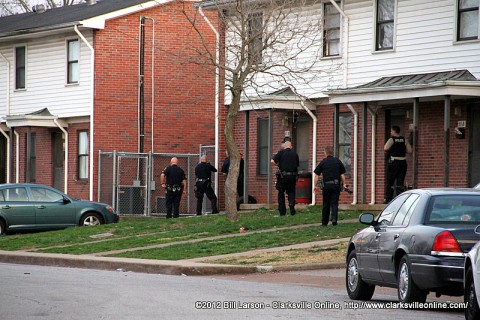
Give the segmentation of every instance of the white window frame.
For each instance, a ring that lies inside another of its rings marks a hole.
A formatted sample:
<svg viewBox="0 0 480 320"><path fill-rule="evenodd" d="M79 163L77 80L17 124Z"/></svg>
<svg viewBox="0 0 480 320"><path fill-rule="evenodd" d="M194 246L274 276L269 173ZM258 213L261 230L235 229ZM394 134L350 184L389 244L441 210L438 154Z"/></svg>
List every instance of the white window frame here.
<svg viewBox="0 0 480 320"><path fill-rule="evenodd" d="M263 48L264 42L263 31L265 27L264 25L265 23L264 19L263 12L260 11L249 14L247 25L248 26L247 31L247 35L249 39L249 45L247 53L247 58L249 63L253 65L261 65L263 62ZM255 38L250 44L251 33L260 31L252 28L252 23L259 15L262 21L261 25L261 29L262 35L261 39ZM258 43L259 40L261 40L261 44ZM258 45L261 48L257 48ZM252 62L251 59L255 59ZM253 57L252 55L253 52Z"/></svg>
<svg viewBox="0 0 480 320"><path fill-rule="evenodd" d="M77 38L73 38L71 39L67 39L66 42L66 84L69 85L75 85L79 84L80 78L80 57L81 43L79 39ZM70 60L70 43L74 41L78 43L78 60ZM70 70L70 66L76 63L77 67L77 80L75 81L70 81L70 74L71 76Z"/></svg>
<svg viewBox="0 0 480 320"><path fill-rule="evenodd" d="M455 25L454 42L461 43L476 41L480 40L480 6L479 4L478 13L478 21L477 36L476 38L460 39L460 17L459 13L460 9L460 0L456 0L456 4L455 11L456 15L455 20Z"/></svg>
<svg viewBox="0 0 480 320"><path fill-rule="evenodd" d="M78 180L88 180L89 176L89 162L90 158L89 151L89 142L90 144L89 137L90 133L89 130L79 130L77 135L78 139L78 148L77 163L78 171L77 169ZM83 144L81 142L81 137L84 136L85 140ZM85 133L86 137L83 135ZM81 152L85 151L86 153ZM83 162L81 161L83 158Z"/></svg>
<svg viewBox="0 0 480 320"><path fill-rule="evenodd" d="M14 85L15 91L23 91L27 89L27 63L28 49L26 44L19 44L14 47L13 54L15 66L14 71ZM20 48L24 48L25 51L24 56L24 69L23 73L24 79L24 86L22 87L17 87L17 49Z"/></svg>
<svg viewBox="0 0 480 320"><path fill-rule="evenodd" d="M323 1L322 4L322 57L325 58L337 58L342 56L343 38L342 40L343 30L343 17L341 14L330 1ZM336 10L338 15L339 15L340 20L339 25L339 36L338 41L339 39L338 45L339 53L334 55L327 55L326 52L326 43L325 30L326 26L325 23L326 11L325 9L326 5L330 5ZM342 1L335 1L340 8L344 7Z"/></svg>

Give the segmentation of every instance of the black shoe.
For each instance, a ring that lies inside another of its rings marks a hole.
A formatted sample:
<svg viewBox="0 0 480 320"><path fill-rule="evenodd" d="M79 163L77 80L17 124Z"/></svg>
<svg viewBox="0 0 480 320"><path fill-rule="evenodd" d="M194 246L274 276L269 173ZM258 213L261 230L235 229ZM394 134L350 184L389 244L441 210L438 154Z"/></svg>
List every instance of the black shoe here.
<svg viewBox="0 0 480 320"><path fill-rule="evenodd" d="M332 225L335 226L337 225L337 222L332 222Z"/></svg>
<svg viewBox="0 0 480 320"><path fill-rule="evenodd" d="M220 212L218 211L212 211L212 214L218 214Z"/></svg>
<svg viewBox="0 0 480 320"><path fill-rule="evenodd" d="M203 215L200 213L195 214L198 216L199 216Z"/></svg>

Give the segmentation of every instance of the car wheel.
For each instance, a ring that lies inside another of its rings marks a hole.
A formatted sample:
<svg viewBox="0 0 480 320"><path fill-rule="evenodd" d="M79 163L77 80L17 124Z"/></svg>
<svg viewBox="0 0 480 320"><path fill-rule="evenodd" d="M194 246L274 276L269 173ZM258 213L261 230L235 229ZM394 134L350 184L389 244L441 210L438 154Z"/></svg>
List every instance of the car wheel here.
<svg viewBox="0 0 480 320"><path fill-rule="evenodd" d="M428 292L419 289L413 281L411 274L411 268L409 260L405 254L401 259L398 271L397 282L398 297L400 302L407 303L415 302L424 303L426 299Z"/></svg>
<svg viewBox="0 0 480 320"><path fill-rule="evenodd" d="M465 283L464 302L468 304L465 309L465 319L469 320L478 319L480 318L480 311L476 295L474 282L472 268L469 268L466 273L465 279Z"/></svg>
<svg viewBox="0 0 480 320"><path fill-rule="evenodd" d="M80 222L80 226L93 226L102 224L103 222L100 216L96 213L87 213L82 217Z"/></svg>
<svg viewBox="0 0 480 320"><path fill-rule="evenodd" d="M358 261L356 255L356 251L352 250L348 256L347 262L346 275L346 287L348 294L351 299L358 300L370 300L374 293L375 287L374 285L370 285L363 281L358 269Z"/></svg>

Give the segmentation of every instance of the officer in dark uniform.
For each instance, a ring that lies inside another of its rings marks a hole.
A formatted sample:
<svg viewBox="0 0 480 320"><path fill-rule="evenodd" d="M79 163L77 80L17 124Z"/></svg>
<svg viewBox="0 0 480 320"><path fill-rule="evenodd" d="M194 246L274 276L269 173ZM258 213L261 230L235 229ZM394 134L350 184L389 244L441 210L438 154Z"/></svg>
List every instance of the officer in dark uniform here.
<svg viewBox="0 0 480 320"><path fill-rule="evenodd" d="M238 197L243 197L244 187L244 160L241 153L240 154L241 158L240 160L239 175L237 181L237 191ZM221 172L226 176L227 176L229 172L230 162L230 158L227 150L226 152L227 157L224 160L222 165Z"/></svg>
<svg viewBox="0 0 480 320"><path fill-rule="evenodd" d="M279 167L279 169L276 175L277 179L276 187L278 191L278 208L280 216L286 215L285 192L287 195L291 215L295 215L295 189L298 172L299 160L298 154L292 149L292 145L290 141L285 141L283 145L283 149L273 156L271 162Z"/></svg>
<svg viewBox="0 0 480 320"><path fill-rule="evenodd" d="M315 176L314 184L315 186L314 190L318 190L318 179L321 174L322 176L322 194L323 198L322 217L322 226L327 226L330 216L330 212L331 210L332 225L337 225L338 217L338 205L340 193L342 189L342 185L346 188L348 187L345 182L345 168L341 160L333 156L333 147L327 146L324 151L326 158L323 159L314 170Z"/></svg>
<svg viewBox="0 0 480 320"><path fill-rule="evenodd" d="M195 191L195 195L197 198L197 203L196 214L201 216L202 212L202 206L204 194L206 194L209 200L211 201L212 213L213 214L219 213L217 205L217 198L211 186L211 172L217 172L217 169L207 161L207 156L203 155L201 158L201 162L196 165L195 172L196 182Z"/></svg>
<svg viewBox="0 0 480 320"><path fill-rule="evenodd" d="M392 200L394 193L393 187L397 188L398 193L404 192L404 184L407 168L406 153L412 153L412 148L408 141L402 136L400 136L400 127L395 125L391 127L391 136L384 145L384 150L388 158L388 163L386 187L385 194L384 203L388 203Z"/></svg>
<svg viewBox="0 0 480 320"><path fill-rule="evenodd" d="M161 176L161 183L162 187L166 189L166 204L167 214L166 218L172 218L172 211L173 213L173 218L179 218L179 210L182 193L186 193L186 177L183 169L178 166L178 159L174 156L171 160L170 165L163 170Z"/></svg>

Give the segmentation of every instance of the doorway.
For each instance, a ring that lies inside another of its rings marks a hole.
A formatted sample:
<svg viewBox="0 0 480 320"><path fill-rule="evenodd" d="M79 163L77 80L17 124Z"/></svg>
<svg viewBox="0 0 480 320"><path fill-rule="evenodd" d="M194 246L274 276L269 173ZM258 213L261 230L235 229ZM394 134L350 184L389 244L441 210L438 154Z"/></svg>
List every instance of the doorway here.
<svg viewBox="0 0 480 320"><path fill-rule="evenodd" d="M53 162L53 187L59 190L64 191L64 159L65 155L64 144L64 138L62 132L52 132L53 156L52 154Z"/></svg>
<svg viewBox="0 0 480 320"><path fill-rule="evenodd" d="M469 133L469 172L469 186L472 187L479 183L480 183L480 126L478 125L480 122L480 105L474 105L470 110L470 120L468 125Z"/></svg>

